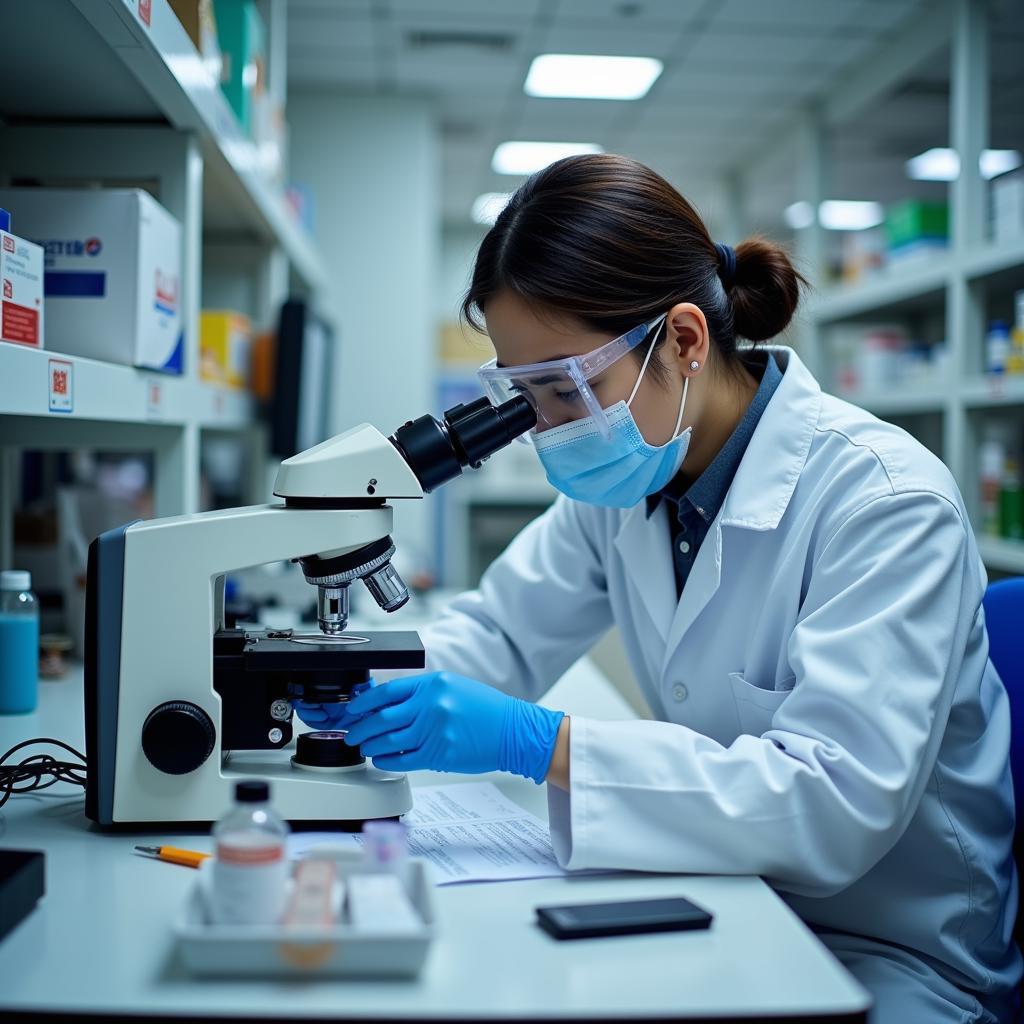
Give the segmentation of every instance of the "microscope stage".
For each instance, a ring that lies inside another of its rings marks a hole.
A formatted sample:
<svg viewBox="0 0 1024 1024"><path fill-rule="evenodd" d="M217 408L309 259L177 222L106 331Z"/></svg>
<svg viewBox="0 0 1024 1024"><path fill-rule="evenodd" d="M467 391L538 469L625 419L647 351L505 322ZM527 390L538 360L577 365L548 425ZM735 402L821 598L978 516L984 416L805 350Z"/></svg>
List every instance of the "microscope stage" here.
<svg viewBox="0 0 1024 1024"><path fill-rule="evenodd" d="M300 669L306 671L334 670L355 671L382 669L422 668L425 663L425 651L416 631L362 631L350 630L338 637L314 633L269 637L260 633L247 633L243 653L247 670L275 672Z"/></svg>

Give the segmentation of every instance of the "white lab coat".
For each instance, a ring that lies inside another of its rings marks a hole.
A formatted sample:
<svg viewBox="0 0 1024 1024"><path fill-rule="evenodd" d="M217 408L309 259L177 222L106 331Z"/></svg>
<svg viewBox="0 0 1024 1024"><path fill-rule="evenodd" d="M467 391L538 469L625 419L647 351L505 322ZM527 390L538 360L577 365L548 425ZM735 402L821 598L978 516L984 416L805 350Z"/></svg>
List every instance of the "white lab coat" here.
<svg viewBox="0 0 1024 1024"><path fill-rule="evenodd" d="M1021 977L1020 954L1009 943L1017 896L1009 845L1014 815L1008 765L1009 717L1006 693L990 662L981 604L986 579L960 495L946 467L903 431L823 392L793 351L775 347L783 378L764 413L678 601L664 502L649 520L643 504L625 511L593 507L562 499L521 533L485 575L478 590L462 595L424 635L429 668L455 671L531 699L539 698L613 622L618 626L639 684L658 721L605 722L572 717L569 793L548 787L554 849L564 867L761 874L839 951L845 941L894 944L993 1009Z"/></svg>

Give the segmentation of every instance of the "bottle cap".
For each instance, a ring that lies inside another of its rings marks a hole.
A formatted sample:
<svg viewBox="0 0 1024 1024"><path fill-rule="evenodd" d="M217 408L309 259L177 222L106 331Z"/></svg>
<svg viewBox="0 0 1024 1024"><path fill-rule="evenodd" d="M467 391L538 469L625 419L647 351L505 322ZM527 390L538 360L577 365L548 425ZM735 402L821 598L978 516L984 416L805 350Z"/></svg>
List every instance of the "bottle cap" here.
<svg viewBox="0 0 1024 1024"><path fill-rule="evenodd" d="M31 590L31 574L29 571L17 570L5 570L0 572L0 590L21 592Z"/></svg>
<svg viewBox="0 0 1024 1024"><path fill-rule="evenodd" d="M256 802L267 802L269 798L269 786L267 782L259 780L246 780L236 784L235 792L236 800L241 803Z"/></svg>

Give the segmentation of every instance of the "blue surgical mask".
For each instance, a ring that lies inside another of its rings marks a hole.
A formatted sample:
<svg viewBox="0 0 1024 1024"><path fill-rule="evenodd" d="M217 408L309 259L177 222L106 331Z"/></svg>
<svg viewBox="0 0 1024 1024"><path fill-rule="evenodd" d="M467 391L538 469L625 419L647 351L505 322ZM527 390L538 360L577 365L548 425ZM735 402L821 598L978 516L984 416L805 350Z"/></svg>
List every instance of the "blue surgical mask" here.
<svg viewBox="0 0 1024 1024"><path fill-rule="evenodd" d="M585 417L533 435L533 441L550 483L562 493L575 500L603 507L628 508L640 503L644 498L661 490L675 475L683 464L691 436L691 427L679 433L690 380L684 377L684 387L673 437L663 446L653 446L645 440L631 413L630 408L654 349L653 341L630 397L608 408L605 413L611 432L610 437L604 437L593 417Z"/></svg>

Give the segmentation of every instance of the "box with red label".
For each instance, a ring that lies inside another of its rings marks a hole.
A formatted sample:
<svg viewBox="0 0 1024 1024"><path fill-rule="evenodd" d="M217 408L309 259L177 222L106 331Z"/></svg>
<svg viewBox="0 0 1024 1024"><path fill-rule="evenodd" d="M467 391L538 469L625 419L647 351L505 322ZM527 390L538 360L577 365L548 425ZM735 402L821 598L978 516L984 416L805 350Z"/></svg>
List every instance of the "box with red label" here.
<svg viewBox="0 0 1024 1024"><path fill-rule="evenodd" d="M0 206L10 210L18 233L43 246L43 285L48 350L179 374L183 372L184 340L181 309L181 230L178 221L147 192L139 189L91 190L21 188L0 190Z"/></svg>
<svg viewBox="0 0 1024 1024"><path fill-rule="evenodd" d="M0 230L0 284L2 288L0 295L0 340L18 343L38 348L43 348L43 251L41 247L6 231Z"/></svg>

